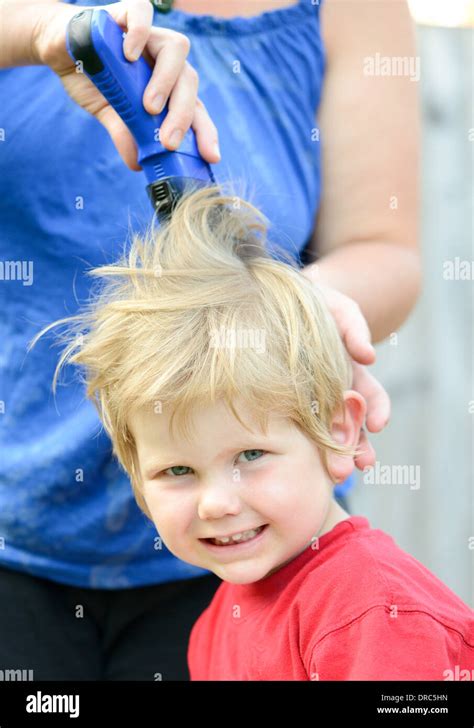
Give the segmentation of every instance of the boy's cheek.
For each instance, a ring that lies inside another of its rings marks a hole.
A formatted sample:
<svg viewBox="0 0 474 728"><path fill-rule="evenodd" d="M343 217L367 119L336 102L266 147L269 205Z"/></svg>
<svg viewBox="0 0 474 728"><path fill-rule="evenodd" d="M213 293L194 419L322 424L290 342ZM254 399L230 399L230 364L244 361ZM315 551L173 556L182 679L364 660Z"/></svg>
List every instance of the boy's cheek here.
<svg viewBox="0 0 474 728"><path fill-rule="evenodd" d="M169 544L182 542L184 538L188 537L192 524L192 515L189 514L182 496L180 499L174 498L171 499L160 497L156 493L152 495L145 490L144 497L152 518L154 525L167 546Z"/></svg>

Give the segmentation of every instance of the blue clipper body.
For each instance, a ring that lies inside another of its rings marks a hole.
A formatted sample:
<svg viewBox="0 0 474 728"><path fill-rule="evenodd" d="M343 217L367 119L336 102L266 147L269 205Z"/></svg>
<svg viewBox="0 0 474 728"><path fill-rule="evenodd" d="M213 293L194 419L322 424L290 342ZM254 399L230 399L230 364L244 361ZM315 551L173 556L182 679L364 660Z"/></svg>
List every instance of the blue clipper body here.
<svg viewBox="0 0 474 728"><path fill-rule="evenodd" d="M82 70L122 118L135 139L138 149L138 162L142 167L148 180L147 193L161 223L168 220L175 202L189 185L197 186L215 184L215 179L210 166L200 155L193 130L189 129L177 151L170 151L159 142L159 129L168 111L167 103L160 114L150 115L143 106L143 94L152 74L152 70L142 55L136 62L128 61L123 52L124 32L105 9L82 10L70 20L67 27L66 41L68 53L74 61L82 63Z"/></svg>

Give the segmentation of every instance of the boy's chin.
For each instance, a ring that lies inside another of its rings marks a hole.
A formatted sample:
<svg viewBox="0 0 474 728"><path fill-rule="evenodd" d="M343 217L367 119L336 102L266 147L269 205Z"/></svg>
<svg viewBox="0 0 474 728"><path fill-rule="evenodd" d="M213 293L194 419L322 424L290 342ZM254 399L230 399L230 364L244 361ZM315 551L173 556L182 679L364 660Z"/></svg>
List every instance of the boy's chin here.
<svg viewBox="0 0 474 728"><path fill-rule="evenodd" d="M187 563L209 571L213 573L224 581L238 585L250 584L261 580L278 570L284 564L253 564L249 561L235 559L235 562L225 563L220 564L215 561L211 561L198 558L193 558L191 554L178 552L167 546L168 550L181 560Z"/></svg>
<svg viewBox="0 0 474 728"><path fill-rule="evenodd" d="M237 562L234 564L217 565L210 569L209 565L205 566L212 571L221 579L227 582L238 585L242 585L254 583L261 580L280 568L276 566L264 567L254 567Z"/></svg>

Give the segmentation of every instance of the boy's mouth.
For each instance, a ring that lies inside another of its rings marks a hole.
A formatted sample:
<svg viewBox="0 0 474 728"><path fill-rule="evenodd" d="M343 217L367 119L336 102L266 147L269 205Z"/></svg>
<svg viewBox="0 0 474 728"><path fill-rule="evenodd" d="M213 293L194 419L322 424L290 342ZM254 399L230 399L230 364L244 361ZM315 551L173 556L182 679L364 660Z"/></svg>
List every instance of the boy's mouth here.
<svg viewBox="0 0 474 728"><path fill-rule="evenodd" d="M254 539L265 529L268 524L264 524L256 528L236 533L231 536L221 538L204 538L198 540L220 547L234 546L245 543Z"/></svg>

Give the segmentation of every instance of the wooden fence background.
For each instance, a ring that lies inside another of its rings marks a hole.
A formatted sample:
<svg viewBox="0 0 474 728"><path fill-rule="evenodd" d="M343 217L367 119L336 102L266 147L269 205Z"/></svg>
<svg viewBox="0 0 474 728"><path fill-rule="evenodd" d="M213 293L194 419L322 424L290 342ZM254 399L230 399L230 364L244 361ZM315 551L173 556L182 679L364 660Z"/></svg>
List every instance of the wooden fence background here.
<svg viewBox="0 0 474 728"><path fill-rule="evenodd" d="M386 387L392 399L392 418L384 433L372 437L380 465L419 465L420 489L404 485L370 485L358 470L359 482L351 497L351 512L365 514L374 527L382 528L392 535L400 546L416 557L470 605L474 604L474 564L473 453L472 426L474 411L472 340L473 318L472 280L448 280L444 272L446 261L473 261L474 220L473 207L473 151L474 147L473 88L473 62L474 34L472 29L417 26L417 37L421 74L420 84L423 124L422 199L422 243L424 263L424 291L408 322L399 330L397 343L387 341L377 347L379 361L372 369Z"/></svg>

